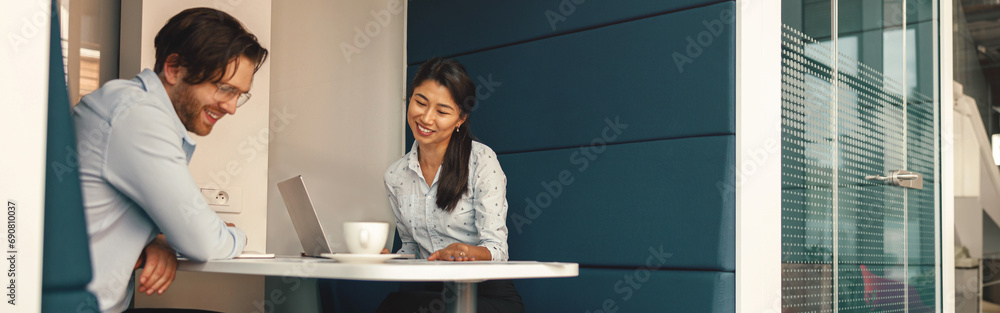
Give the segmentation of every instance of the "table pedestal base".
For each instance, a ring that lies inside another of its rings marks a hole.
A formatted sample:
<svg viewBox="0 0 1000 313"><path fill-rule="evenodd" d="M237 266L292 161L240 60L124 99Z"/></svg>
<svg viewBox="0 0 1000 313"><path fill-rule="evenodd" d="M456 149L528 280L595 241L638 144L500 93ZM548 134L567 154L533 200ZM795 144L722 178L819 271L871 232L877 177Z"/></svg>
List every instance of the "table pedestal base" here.
<svg viewBox="0 0 1000 313"><path fill-rule="evenodd" d="M447 312L452 313L475 313L477 306L477 282L445 282L445 290L451 290L455 292L456 301L452 302L448 306Z"/></svg>

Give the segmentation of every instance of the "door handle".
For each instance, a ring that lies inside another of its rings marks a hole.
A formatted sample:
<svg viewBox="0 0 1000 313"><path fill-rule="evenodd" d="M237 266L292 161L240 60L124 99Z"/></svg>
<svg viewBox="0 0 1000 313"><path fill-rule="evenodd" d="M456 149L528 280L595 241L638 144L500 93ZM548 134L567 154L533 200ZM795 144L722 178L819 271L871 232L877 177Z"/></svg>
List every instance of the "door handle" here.
<svg viewBox="0 0 1000 313"><path fill-rule="evenodd" d="M885 182L897 186L913 189L922 189L923 179L921 174L904 170L892 170L887 176L873 175L869 175L864 178L867 180L876 180Z"/></svg>

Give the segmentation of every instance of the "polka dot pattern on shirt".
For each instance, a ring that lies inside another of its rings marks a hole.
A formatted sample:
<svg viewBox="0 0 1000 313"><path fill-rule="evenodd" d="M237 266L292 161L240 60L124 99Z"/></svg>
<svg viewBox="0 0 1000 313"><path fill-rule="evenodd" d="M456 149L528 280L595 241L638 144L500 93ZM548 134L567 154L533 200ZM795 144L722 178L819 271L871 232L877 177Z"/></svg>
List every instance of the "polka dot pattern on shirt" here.
<svg viewBox="0 0 1000 313"><path fill-rule="evenodd" d="M436 196L440 172L440 168L429 187L426 182L417 159L417 142L412 146L411 151L395 162L387 169L384 177L390 204L396 217L397 227L403 246L397 253L412 253L424 258L436 251L456 242L488 248L494 261L508 261L508 248L506 240L508 235L506 220L508 205L506 198L506 177L502 170L494 152L489 147L474 141L470 161L468 191L460 200L452 212L447 212L438 208L436 204Z"/></svg>

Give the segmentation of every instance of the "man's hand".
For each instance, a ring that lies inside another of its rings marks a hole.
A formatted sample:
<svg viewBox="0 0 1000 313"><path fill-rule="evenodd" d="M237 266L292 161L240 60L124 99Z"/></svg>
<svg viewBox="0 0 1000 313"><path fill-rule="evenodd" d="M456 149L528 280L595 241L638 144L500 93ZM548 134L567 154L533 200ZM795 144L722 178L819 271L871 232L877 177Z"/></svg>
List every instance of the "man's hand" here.
<svg viewBox="0 0 1000 313"><path fill-rule="evenodd" d="M145 248L139 260L145 259L145 267L139 279L139 284L138 291L151 296L154 292L161 295L170 285L175 277L177 266L176 252L172 249L166 241L164 235L160 234L151 242Z"/></svg>

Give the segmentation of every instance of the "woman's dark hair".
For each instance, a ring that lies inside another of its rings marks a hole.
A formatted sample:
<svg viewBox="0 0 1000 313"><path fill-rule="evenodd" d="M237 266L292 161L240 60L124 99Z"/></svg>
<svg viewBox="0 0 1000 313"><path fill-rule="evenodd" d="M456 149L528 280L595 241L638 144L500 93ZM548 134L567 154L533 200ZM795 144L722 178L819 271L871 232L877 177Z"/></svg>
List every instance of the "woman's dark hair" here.
<svg viewBox="0 0 1000 313"><path fill-rule="evenodd" d="M469 161L473 142L476 138L470 131L470 120L469 115L474 109L476 104L475 85L463 66L455 60L438 58L434 58L425 62L418 70L410 86L407 94L412 97L414 89L426 81L434 81L447 89L459 108L459 117L466 119L459 127L457 132L453 132L443 160L437 193L436 203L439 208L448 212L453 211L464 194L468 191Z"/></svg>
<svg viewBox="0 0 1000 313"><path fill-rule="evenodd" d="M177 53L177 64L186 68L188 75L183 79L186 83L194 85L207 81L218 82L227 76L227 65L234 60L239 63L238 57L243 55L255 63L254 74L259 69L267 57L268 51L259 44L256 37L252 34L236 19L227 13L209 8L192 8L183 11L171 18L154 38L155 56L154 72L161 73L169 56Z"/></svg>

